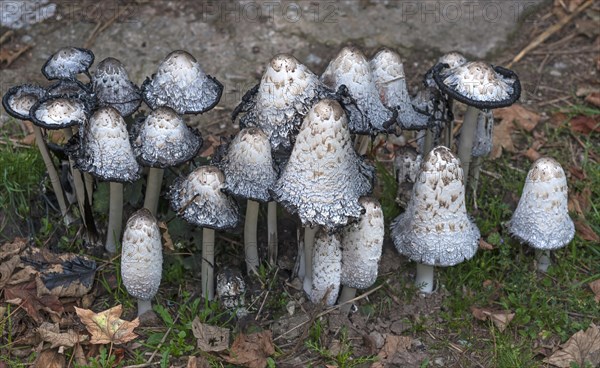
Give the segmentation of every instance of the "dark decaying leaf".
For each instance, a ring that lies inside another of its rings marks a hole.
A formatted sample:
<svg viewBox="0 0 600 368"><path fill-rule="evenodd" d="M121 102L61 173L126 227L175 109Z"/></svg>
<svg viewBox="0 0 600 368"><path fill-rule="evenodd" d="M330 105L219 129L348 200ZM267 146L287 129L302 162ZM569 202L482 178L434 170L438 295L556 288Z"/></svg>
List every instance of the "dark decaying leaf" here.
<svg viewBox="0 0 600 368"><path fill-rule="evenodd" d="M60 316L64 311L63 306L56 295L46 295L38 297L36 284L35 280L30 282L16 285L4 289L5 300L13 304L21 305L28 315L38 323L44 321L39 311L45 311L56 316Z"/></svg>
<svg viewBox="0 0 600 368"><path fill-rule="evenodd" d="M46 349L41 352L36 360L34 364L34 368L64 368L66 365L66 359L64 354L60 354L56 349Z"/></svg>
<svg viewBox="0 0 600 368"><path fill-rule="evenodd" d="M267 366L267 358L276 352L272 341L272 334L270 330L266 330L261 332L248 335L241 333L236 337L231 347L229 356L224 356L224 358L227 362L241 366L251 368L262 368Z"/></svg>
<svg viewBox="0 0 600 368"><path fill-rule="evenodd" d="M194 335L197 339L198 348L205 352L210 352L214 351L216 352L226 350L229 346L230 330L225 328L220 328L220 327L202 323L197 316L192 323L192 330Z"/></svg>

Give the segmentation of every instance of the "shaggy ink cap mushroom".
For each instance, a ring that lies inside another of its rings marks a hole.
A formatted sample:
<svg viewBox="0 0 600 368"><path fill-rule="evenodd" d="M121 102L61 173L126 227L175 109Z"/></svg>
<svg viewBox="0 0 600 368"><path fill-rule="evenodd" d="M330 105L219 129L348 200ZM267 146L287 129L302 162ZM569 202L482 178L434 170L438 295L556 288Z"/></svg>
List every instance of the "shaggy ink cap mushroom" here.
<svg viewBox="0 0 600 368"><path fill-rule="evenodd" d="M22 120L31 120L30 112L31 108L41 99L45 96L46 92L42 87L32 84L24 84L12 87L11 87L3 97L2 100L2 104L8 114L17 119Z"/></svg>
<svg viewBox="0 0 600 368"><path fill-rule="evenodd" d="M315 236L312 266L312 286L309 295L311 302L316 304L324 301L326 305L333 305L337 300L340 288L342 261L341 243L338 234L328 234L326 230L321 229Z"/></svg>
<svg viewBox="0 0 600 368"><path fill-rule="evenodd" d="M499 66L492 66L483 62L469 62L454 68L449 68L447 64L439 64L434 68L433 77L441 91L456 100L479 109L490 109L510 106L520 97L521 89L519 78L513 71Z"/></svg>
<svg viewBox="0 0 600 368"><path fill-rule="evenodd" d="M509 223L509 232L521 241L526 243L534 248L544 250L553 250L563 247L573 239L575 232L574 224L568 213L568 191L566 177L561 165L555 160L549 157L543 157L535 161L528 173L521 197L517 207Z"/></svg>
<svg viewBox="0 0 600 368"><path fill-rule="evenodd" d="M109 57L99 63L92 78L92 85L100 106L110 106L118 110L121 115L125 117L131 115L137 110L141 103L141 93L139 89L130 79L124 65L117 59Z"/></svg>
<svg viewBox="0 0 600 368"><path fill-rule="evenodd" d="M122 244L121 267L121 274L123 282L128 293L138 299L146 301L152 299L156 294L160 285L163 259L161 235L157 220L147 209L143 208L136 212L128 219L123 236Z"/></svg>
<svg viewBox="0 0 600 368"><path fill-rule="evenodd" d="M220 100L223 88L222 84L216 79L209 75L205 74L200 65L192 55L182 49L170 53L160 64L157 71L151 78L147 78L141 88L144 101L153 109L163 106L168 106L180 114L198 114L212 109Z"/></svg>
<svg viewBox="0 0 600 368"><path fill-rule="evenodd" d="M287 208L289 212L298 214L304 226L314 226L319 225L332 229L344 226L361 215L364 210L358 202L359 197L370 194L375 170L360 159L353 148L348 128L346 115L337 101L324 99L313 106L305 118L288 161L273 189L274 199Z"/></svg>
<svg viewBox="0 0 600 368"><path fill-rule="evenodd" d="M358 202L364 207L365 211L356 224L351 224L341 230L341 235L342 253L341 284L352 288L361 289L365 289L371 286L376 280L378 273L378 264L381 257L384 235L384 217L381 205L375 198L367 197L363 197Z"/></svg>
<svg viewBox="0 0 600 368"><path fill-rule="evenodd" d="M383 131L387 131L395 121L396 117L396 112L388 109L381 101L379 94L371 68L364 54L358 49L354 47L344 47L334 59L329 64L321 78L324 83L331 88L336 89L343 85L346 87L351 97L355 100L357 105L363 116L362 124L358 125L354 124L356 120L352 119L350 129L351 133L366 134L372 134Z"/></svg>
<svg viewBox="0 0 600 368"><path fill-rule="evenodd" d="M269 192L277 178L271 154L271 147L267 136L261 129L254 127L241 130L229 144L225 155L216 165L222 170L225 176L225 183L224 190L234 196L261 202L266 202L270 200L271 196Z"/></svg>
<svg viewBox="0 0 600 368"><path fill-rule="evenodd" d="M193 129L187 126L181 116L171 109L167 107L161 107L151 112L145 119L139 119L133 124L130 135L134 154L142 165L152 167L161 168L172 167L188 161L192 159L196 156L202 145L203 141L201 136L197 129Z"/></svg>
<svg viewBox="0 0 600 368"><path fill-rule="evenodd" d="M460 53L455 51L453 51L439 57L435 65L429 69L426 73L424 78L424 82L427 87L433 87L437 88L437 85L433 77L433 73L436 66L440 64L448 64L448 68L455 68L465 64L468 62L467 58Z"/></svg>
<svg viewBox="0 0 600 368"><path fill-rule="evenodd" d="M65 47L60 49L46 61L42 68L43 75L49 80L62 79L75 80L78 74L83 73L89 75L88 70L94 61L94 54L88 49L73 47Z"/></svg>
<svg viewBox="0 0 600 368"><path fill-rule="evenodd" d="M75 125L79 126L83 126L88 119L90 112L87 105L79 99L59 96L46 96L38 101L36 104L31 107L30 115L33 123L41 127L55 130L70 127Z"/></svg>
<svg viewBox="0 0 600 368"><path fill-rule="evenodd" d="M176 180L169 191L168 195L172 209L188 222L200 227L205 227L216 230L220 230L235 227L238 223L240 217L237 203L230 197L221 190L224 188L225 179L221 170L213 166L202 166L191 172L186 178Z"/></svg>
<svg viewBox="0 0 600 368"><path fill-rule="evenodd" d="M463 173L459 161L447 147L437 146L424 159L408 205L406 211L397 217L392 224L392 237L398 252L419 263L434 266L451 266L473 257L477 249L480 233L477 227L467 214L465 203L465 190L463 182Z"/></svg>
<svg viewBox="0 0 600 368"><path fill-rule="evenodd" d="M475 137L472 150L472 157L480 157L488 155L491 151L493 144L493 136L494 118L492 110L480 110L477 119L477 125L475 133Z"/></svg>
<svg viewBox="0 0 600 368"><path fill-rule="evenodd" d="M231 268L226 268L217 274L216 279L216 296L224 308L229 309L243 309L238 311L236 316L241 317L240 312L241 311L243 315L248 313L244 308L243 310L245 304L244 297L246 290L246 286L245 281L241 272L239 269Z"/></svg>
<svg viewBox="0 0 600 368"><path fill-rule="evenodd" d="M74 157L77 168L92 175L101 180L112 182L133 182L139 178L139 166L136 160L130 142L125 122L116 109L109 107L102 107L94 113L79 133L79 139L71 140L66 150Z"/></svg>

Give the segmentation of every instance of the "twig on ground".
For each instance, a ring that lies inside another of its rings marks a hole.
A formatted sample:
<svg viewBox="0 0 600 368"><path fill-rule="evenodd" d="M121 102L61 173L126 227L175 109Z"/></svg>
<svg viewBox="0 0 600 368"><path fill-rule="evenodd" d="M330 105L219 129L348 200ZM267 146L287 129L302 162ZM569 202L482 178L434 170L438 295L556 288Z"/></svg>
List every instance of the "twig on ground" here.
<svg viewBox="0 0 600 368"><path fill-rule="evenodd" d="M0 36L0 45L4 44L8 38L10 38L14 33L14 31L12 30L8 30L8 31L2 34L2 36Z"/></svg>

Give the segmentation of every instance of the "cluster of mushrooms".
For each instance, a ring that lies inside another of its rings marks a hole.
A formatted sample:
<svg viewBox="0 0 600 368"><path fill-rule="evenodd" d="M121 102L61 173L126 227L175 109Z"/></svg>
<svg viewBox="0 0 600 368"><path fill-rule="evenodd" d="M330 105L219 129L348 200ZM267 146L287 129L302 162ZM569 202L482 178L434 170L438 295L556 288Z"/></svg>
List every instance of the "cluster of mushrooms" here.
<svg viewBox="0 0 600 368"><path fill-rule="evenodd" d="M70 163L76 203L86 228L95 226L89 214L95 180L110 182L110 206L105 249L114 254L121 239L121 275L128 292L138 299L139 315L151 308L150 302L159 288L162 266L162 242L156 217L160 195L164 195L177 215L202 229L201 295L214 299L215 231L236 228L245 199L244 247L247 272L255 272L260 264L257 230L260 203L267 204L267 262L277 263L277 203L299 218L304 229L299 239L295 274L303 281L303 289L313 303L339 304L347 314L357 289L369 288L376 280L384 239L384 218L381 205L373 196L375 171L364 155L372 137L414 131L418 145L399 149L394 163L399 190L398 202L405 211L391 222L390 234L397 250L418 264L415 284L425 293L433 292L433 266L452 266L475 256L481 233L466 211L465 198L468 178L476 188L480 158L490 152L493 132L492 109L512 105L520 96L520 81L512 71L482 62L472 62L455 52L442 56L426 75L421 89L415 96L409 93L401 59L393 50L382 49L370 61L358 48L344 47L319 77L288 53L272 57L259 83L246 94L232 115L242 130L221 145L209 165L198 166L163 189L162 179L165 168L180 166L196 157L203 143L200 133L186 125L183 115L204 113L218 104L224 86L203 71L196 59L185 51L172 51L159 65L156 72L139 87L130 80L123 64L114 58L103 59L90 74L94 56L90 50L68 47L58 50L41 68L46 79L58 81L48 87L26 84L11 88L2 99L6 111L17 119L31 120L62 214L67 218L70 212L41 129L62 129L69 140L64 149ZM538 269L545 270L549 264L548 251L564 246L574 237L574 227L567 211L567 187L565 173L555 160L545 157L535 162L527 177L522 196L508 227L511 234L538 250ZM121 238L123 190L122 183L138 180L144 166L147 173L144 206L129 218ZM243 290L243 278L232 288L227 277L217 277L217 296L237 308L236 294ZM453 101L468 105L457 142L453 136ZM143 100L151 112L126 124L125 119L137 111ZM458 156L450 150L456 144Z"/></svg>

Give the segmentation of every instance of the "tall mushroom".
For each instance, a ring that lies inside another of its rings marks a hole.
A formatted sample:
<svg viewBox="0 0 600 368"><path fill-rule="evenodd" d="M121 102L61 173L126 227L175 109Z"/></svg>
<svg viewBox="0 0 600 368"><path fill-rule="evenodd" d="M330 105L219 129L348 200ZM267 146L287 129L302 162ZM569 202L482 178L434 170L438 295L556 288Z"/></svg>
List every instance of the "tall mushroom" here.
<svg viewBox="0 0 600 368"><path fill-rule="evenodd" d="M542 157L535 161L528 173L519 203L508 225L509 232L518 239L536 249L537 270L545 273L551 263L549 251L564 247L573 239L575 232L574 224L568 213L568 191L566 177L561 165L551 157Z"/></svg>
<svg viewBox="0 0 600 368"><path fill-rule="evenodd" d="M138 302L138 317L151 309L151 299L156 295L161 281L163 257L161 236L157 220L148 209L142 208L131 215L127 222L123 236L121 259L121 274L124 285L129 294L136 298Z"/></svg>
<svg viewBox="0 0 600 368"><path fill-rule="evenodd" d="M433 291L433 266L451 266L473 257L477 249L480 233L474 222L468 217L465 204L465 192L462 169L459 161L447 147L437 146L424 158L418 178L414 186L412 196L405 212L398 216L392 223L392 237L398 252L417 262L417 274L415 283L425 294Z"/></svg>
<svg viewBox="0 0 600 368"><path fill-rule="evenodd" d="M99 63L92 78L92 85L100 106L110 106L114 108L124 117L130 116L137 110L141 103L141 94L139 89L130 79L124 65L117 59L109 57Z"/></svg>
<svg viewBox="0 0 600 368"><path fill-rule="evenodd" d="M175 180L168 194L172 209L186 221L203 229L201 275L203 296L209 300L214 299L214 250L215 240L214 231L235 227L239 220L239 213L238 206L232 198L222 192L225 180L223 173L217 168L213 166L202 166L191 172L186 178Z"/></svg>

